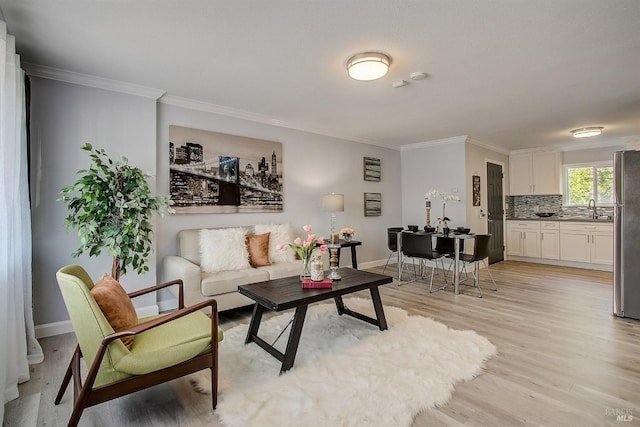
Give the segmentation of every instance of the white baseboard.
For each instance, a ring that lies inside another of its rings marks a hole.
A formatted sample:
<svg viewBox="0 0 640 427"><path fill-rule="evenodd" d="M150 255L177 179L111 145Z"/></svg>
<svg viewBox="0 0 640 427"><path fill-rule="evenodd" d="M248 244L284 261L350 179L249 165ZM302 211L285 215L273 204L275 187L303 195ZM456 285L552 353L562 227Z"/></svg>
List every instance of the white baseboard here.
<svg viewBox="0 0 640 427"><path fill-rule="evenodd" d="M68 333L73 332L73 327L70 320L56 322L45 324L39 325L35 325L35 334L37 339L42 338L64 334Z"/></svg>
<svg viewBox="0 0 640 427"><path fill-rule="evenodd" d="M74 332L70 319L65 321L53 322L48 324L36 325L34 329L35 333L37 339ZM152 316L159 314L159 309L158 305L150 305L152 306L138 307L136 308L136 312L139 318Z"/></svg>
<svg viewBox="0 0 640 427"><path fill-rule="evenodd" d="M384 266L386 262L386 258L381 260L376 260L367 262L359 263L358 264L358 269L366 269L380 266ZM342 265L342 267L349 267L351 266L348 262L346 265Z"/></svg>
<svg viewBox="0 0 640 427"><path fill-rule="evenodd" d="M160 301L158 301L158 305L157 306L160 313L162 313L168 311L177 309L178 305L178 299L176 298L170 298L172 299L167 299Z"/></svg>

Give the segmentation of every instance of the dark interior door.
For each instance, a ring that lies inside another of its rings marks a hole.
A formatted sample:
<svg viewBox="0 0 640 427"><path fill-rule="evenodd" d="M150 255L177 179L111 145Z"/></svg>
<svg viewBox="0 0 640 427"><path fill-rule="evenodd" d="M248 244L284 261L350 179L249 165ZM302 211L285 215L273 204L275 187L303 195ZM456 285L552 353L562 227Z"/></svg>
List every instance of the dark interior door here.
<svg viewBox="0 0 640 427"><path fill-rule="evenodd" d="M488 233L492 235L490 242L489 264L504 260L504 245L503 202L503 174L501 165L491 163L487 163L487 193L488 201L487 206L488 210L487 214L488 222Z"/></svg>

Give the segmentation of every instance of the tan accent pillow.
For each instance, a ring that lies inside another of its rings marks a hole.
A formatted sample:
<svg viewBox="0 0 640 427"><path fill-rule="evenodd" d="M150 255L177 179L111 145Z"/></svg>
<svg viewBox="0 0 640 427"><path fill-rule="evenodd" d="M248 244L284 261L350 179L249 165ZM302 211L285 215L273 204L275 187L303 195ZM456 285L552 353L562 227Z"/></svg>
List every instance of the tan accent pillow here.
<svg viewBox="0 0 640 427"><path fill-rule="evenodd" d="M287 246L285 250L278 250L277 248L279 244L287 244L293 242L294 238L294 233L290 224L276 224L264 225L258 224L253 227L256 234L260 234L270 232L269 254L270 262L273 264L295 261L296 257L296 254L294 250Z"/></svg>
<svg viewBox="0 0 640 427"><path fill-rule="evenodd" d="M269 244L270 232L262 234L256 234L248 235L246 241L249 254L249 262L253 268L254 267L266 266L271 265L269 258Z"/></svg>
<svg viewBox="0 0 640 427"><path fill-rule="evenodd" d="M117 332L124 331L138 324L137 314L130 298L120 283L108 274L104 274L103 276L90 291L99 306L105 317L116 333ZM133 343L134 336L122 337L123 344L129 349Z"/></svg>

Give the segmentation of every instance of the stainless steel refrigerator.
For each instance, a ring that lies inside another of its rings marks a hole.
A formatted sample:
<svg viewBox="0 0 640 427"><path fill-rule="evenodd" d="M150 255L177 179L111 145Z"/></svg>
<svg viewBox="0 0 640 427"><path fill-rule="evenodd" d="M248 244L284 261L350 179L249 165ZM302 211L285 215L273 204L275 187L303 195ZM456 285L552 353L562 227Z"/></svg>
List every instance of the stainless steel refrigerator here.
<svg viewBox="0 0 640 427"><path fill-rule="evenodd" d="M614 282L613 311L616 316L640 319L640 151L619 151L614 153Z"/></svg>

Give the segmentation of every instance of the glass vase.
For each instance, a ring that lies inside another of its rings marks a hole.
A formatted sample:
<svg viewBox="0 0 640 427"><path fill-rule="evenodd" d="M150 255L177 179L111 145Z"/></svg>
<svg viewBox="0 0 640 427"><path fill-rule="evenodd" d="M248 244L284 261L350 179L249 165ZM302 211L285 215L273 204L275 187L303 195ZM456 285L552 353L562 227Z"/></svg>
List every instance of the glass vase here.
<svg viewBox="0 0 640 427"><path fill-rule="evenodd" d="M352 234L350 233L343 233L343 237L346 242L350 242L352 239Z"/></svg>
<svg viewBox="0 0 640 427"><path fill-rule="evenodd" d="M310 263L310 258L302 258L302 270L300 275L301 279L307 278L311 278Z"/></svg>

